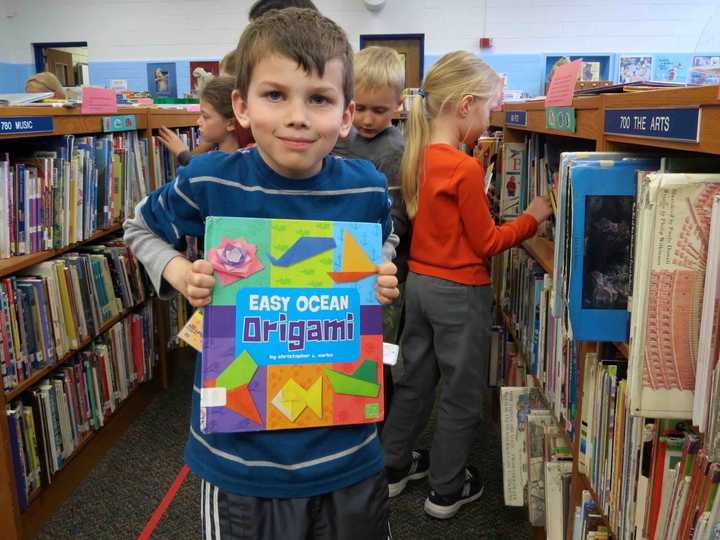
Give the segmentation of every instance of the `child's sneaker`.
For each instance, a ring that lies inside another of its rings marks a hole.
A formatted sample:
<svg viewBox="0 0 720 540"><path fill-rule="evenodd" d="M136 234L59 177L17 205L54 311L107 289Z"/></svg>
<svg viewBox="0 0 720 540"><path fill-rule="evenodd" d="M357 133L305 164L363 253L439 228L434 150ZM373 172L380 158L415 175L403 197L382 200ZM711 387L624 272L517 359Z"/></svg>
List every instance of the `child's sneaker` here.
<svg viewBox="0 0 720 540"><path fill-rule="evenodd" d="M468 466L465 472L466 476L464 484L460 491L450 495L441 495L432 490L425 502L424 509L427 514L438 519L448 519L454 516L462 506L478 499L482 495L484 488L479 478L477 471L474 467Z"/></svg>
<svg viewBox="0 0 720 540"><path fill-rule="evenodd" d="M421 479L427 476L429 471L429 454L427 450L413 450L411 463L408 469L400 470L386 468L386 472L389 489L389 497L392 498L402 493L406 486L408 481Z"/></svg>

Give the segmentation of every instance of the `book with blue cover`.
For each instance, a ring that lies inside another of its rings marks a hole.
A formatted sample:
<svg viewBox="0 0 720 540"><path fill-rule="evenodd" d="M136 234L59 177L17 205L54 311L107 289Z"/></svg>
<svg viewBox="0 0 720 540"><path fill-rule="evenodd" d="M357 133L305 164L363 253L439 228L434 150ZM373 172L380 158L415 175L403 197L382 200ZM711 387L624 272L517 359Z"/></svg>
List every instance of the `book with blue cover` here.
<svg viewBox="0 0 720 540"><path fill-rule="evenodd" d="M636 186L636 171L641 170L651 170L659 168L659 160L650 158L634 160L606 160L577 162L570 168L570 227L571 243L570 264L568 280L568 310L573 336L576 341L627 341L629 333L628 299L631 286L631 262L632 228Z"/></svg>
<svg viewBox="0 0 720 540"><path fill-rule="evenodd" d="M380 224L227 217L210 217L206 219L205 256L213 266L216 281L210 305L204 309L203 324L201 383L201 430L206 433L274 430L378 422L384 417L382 352L383 330L382 307L375 298L376 267L382 260L382 235Z"/></svg>

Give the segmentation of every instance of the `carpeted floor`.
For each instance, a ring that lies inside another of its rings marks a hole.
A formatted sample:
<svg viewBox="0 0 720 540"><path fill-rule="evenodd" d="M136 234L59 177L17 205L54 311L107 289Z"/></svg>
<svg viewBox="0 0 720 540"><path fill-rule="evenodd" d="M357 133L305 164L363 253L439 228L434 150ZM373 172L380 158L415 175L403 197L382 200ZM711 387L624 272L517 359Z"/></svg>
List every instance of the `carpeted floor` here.
<svg viewBox="0 0 720 540"><path fill-rule="evenodd" d="M192 381L192 361L178 358L175 363L173 383L168 391L159 395L47 524L38 538L46 540L79 539L136 539L183 465L182 454L188 427ZM526 510L522 508L511 508L503 506L501 457L497 427L489 423L478 438L470 460L484 474L485 492L479 501L463 508L456 517L448 521L440 521L427 517L422 508L429 487L425 481L411 483L402 495L392 500L391 524L394 538L399 540L526 539L531 537ZM152 535L151 539L201 539L199 503L199 479L190 473ZM430 447L432 422L419 441L419 446Z"/></svg>

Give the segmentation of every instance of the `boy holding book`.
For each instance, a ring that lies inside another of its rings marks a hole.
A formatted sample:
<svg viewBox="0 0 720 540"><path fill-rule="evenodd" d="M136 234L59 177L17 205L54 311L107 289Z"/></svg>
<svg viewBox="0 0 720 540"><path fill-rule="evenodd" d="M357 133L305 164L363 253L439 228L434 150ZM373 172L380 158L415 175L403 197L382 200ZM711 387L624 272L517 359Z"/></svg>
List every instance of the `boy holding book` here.
<svg viewBox="0 0 720 540"><path fill-rule="evenodd" d="M185 235L203 236L206 216L227 216L373 222L382 224L385 258L392 259L397 239L393 233L386 179L365 161L345 160L329 155L339 136L348 134L352 118L352 53L345 34L336 24L312 10L291 8L269 13L248 25L238 44L239 65L232 103L239 123L252 131L258 146L230 154L212 153L194 158L173 183L164 186L139 203L133 219L126 222L125 239L147 269L157 290L164 296L170 286L184 294L195 307L209 304L214 281L211 264L203 259L190 263L174 250L182 248ZM383 457L374 424L311 429L233 434L200 432L199 366L196 370L191 429L184 457L193 471L203 479L202 498L203 533L207 539L236 537L300 539L320 537L350 539L389 538L387 486L383 471ZM390 262L379 265L376 292L378 301L389 304L398 294L395 266Z"/></svg>

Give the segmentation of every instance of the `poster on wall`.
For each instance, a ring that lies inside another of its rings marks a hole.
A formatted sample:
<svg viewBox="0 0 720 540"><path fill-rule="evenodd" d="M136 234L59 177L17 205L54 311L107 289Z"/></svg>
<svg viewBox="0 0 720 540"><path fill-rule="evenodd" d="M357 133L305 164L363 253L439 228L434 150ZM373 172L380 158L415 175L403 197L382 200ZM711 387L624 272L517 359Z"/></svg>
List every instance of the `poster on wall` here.
<svg viewBox="0 0 720 540"><path fill-rule="evenodd" d="M195 95L197 91L199 82L210 74L214 76L219 76L219 61L191 61L189 65L192 94Z"/></svg>
<svg viewBox="0 0 720 540"><path fill-rule="evenodd" d="M688 70L690 63L690 56L686 54L665 54L655 56L653 80L667 82L672 82L683 83L687 81L688 74Z"/></svg>
<svg viewBox="0 0 720 540"><path fill-rule="evenodd" d="M720 84L720 55L703 55L699 56L693 56L692 65L690 69L690 78L689 82L692 84L709 85Z"/></svg>
<svg viewBox="0 0 720 540"><path fill-rule="evenodd" d="M652 76L653 56L619 56L619 83L627 83L650 80Z"/></svg>
<svg viewBox="0 0 720 540"><path fill-rule="evenodd" d="M153 97L177 97L177 88L176 67L176 63L147 63L148 86L148 90Z"/></svg>

